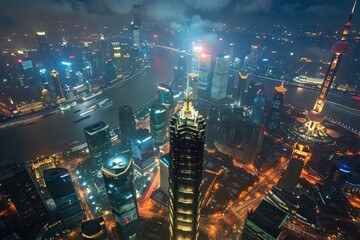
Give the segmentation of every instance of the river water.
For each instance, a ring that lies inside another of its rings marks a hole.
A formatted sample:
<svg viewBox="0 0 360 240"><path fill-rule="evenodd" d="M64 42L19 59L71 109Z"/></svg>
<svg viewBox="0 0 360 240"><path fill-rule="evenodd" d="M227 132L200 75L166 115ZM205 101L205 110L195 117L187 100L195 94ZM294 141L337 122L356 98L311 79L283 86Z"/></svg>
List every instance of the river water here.
<svg viewBox="0 0 360 240"><path fill-rule="evenodd" d="M83 129L89 125L102 120L108 123L111 128L118 126L118 106L126 104L132 106L134 110L140 109L143 105L154 97L157 91L157 84L161 82L169 82L173 74L173 67L176 62L176 55L165 50L154 50L154 58L152 62L152 66L141 72L132 78L122 87L116 87L106 92L100 97L78 105L72 109L57 113L46 118L38 118L35 124L21 127L17 126L13 126L8 128L0 129L0 162L10 161L13 157L27 159L33 158L35 156L51 154L55 152L60 151L71 142L76 140L83 141L85 140ZM360 114L352 109L360 109L360 103L352 100L344 96L330 94L328 98L330 102L325 106L324 113L328 116L355 128L359 129ZM308 89L294 88L289 87L285 97L285 102L305 108L311 108L317 96L317 92ZM97 108L91 113L91 117L77 123L73 123L73 121L80 118L80 114L88 110L88 108L105 98L113 101L113 105L106 108ZM267 80L260 80L264 82L266 94L270 98L274 93L274 87L280 83ZM82 110L77 113L73 112L78 109Z"/></svg>

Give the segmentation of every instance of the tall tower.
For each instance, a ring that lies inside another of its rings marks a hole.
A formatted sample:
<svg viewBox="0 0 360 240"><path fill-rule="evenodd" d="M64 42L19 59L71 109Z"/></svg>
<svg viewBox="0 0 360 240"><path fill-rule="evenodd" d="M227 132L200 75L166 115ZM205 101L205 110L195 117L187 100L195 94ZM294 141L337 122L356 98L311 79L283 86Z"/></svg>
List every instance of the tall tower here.
<svg viewBox="0 0 360 240"><path fill-rule="evenodd" d="M191 72L194 73L198 74L199 73L200 61L200 54L202 51L202 46L194 43L193 44L192 58L191 65Z"/></svg>
<svg viewBox="0 0 360 240"><path fill-rule="evenodd" d="M170 240L181 239L186 239L197 240L199 236L198 230L199 226L200 211L202 203L203 162L205 135L205 120L193 107L191 101L191 95L189 91L189 81L188 79L187 88L185 95L184 106L179 113L173 116L170 125L170 156L169 179L169 207L170 229Z"/></svg>
<svg viewBox="0 0 360 240"><path fill-rule="evenodd" d="M119 127L121 139L123 141L127 144L130 138L130 134L136 130L136 124L134 115L133 110L130 106L126 105L124 105L119 107Z"/></svg>
<svg viewBox="0 0 360 240"><path fill-rule="evenodd" d="M311 154L309 146L300 144L295 142L291 158L282 178L280 180L277 186L280 189L287 192L291 193L294 191L297 184L299 180L302 170L304 166L309 160L311 156Z"/></svg>
<svg viewBox="0 0 360 240"><path fill-rule="evenodd" d="M189 73L188 76L190 81L191 87L191 93L193 102L196 103L198 96L198 80L199 74L195 73Z"/></svg>
<svg viewBox="0 0 360 240"><path fill-rule="evenodd" d="M247 81L249 74L242 75L240 71L239 73L239 77L236 82L234 88L234 95L235 104L236 106L240 106L244 105L245 99L245 93L247 82Z"/></svg>
<svg viewBox="0 0 360 240"><path fill-rule="evenodd" d="M139 222L136 198L136 192L134 184L132 161L128 150L119 155L109 158L104 164L102 168L102 172L108 197L113 215L114 215L117 230L119 238L125 240L130 240L139 239Z"/></svg>
<svg viewBox="0 0 360 240"><path fill-rule="evenodd" d="M59 98L63 98L65 97L62 87L61 81L59 75L59 74L56 70L52 70L51 73L51 77L52 81L55 91L56 96Z"/></svg>
<svg viewBox="0 0 360 240"><path fill-rule="evenodd" d="M261 122L263 118L265 105L266 100L266 96L264 91L260 90L257 93L256 97L254 99L253 108L251 117L251 121L253 124L257 124Z"/></svg>
<svg viewBox="0 0 360 240"><path fill-rule="evenodd" d="M167 107L172 106L174 105L174 101L173 92L169 86L164 83L160 83L158 86L157 97L159 104L161 104Z"/></svg>
<svg viewBox="0 0 360 240"><path fill-rule="evenodd" d="M281 86L279 86L275 87L276 92L272 100L271 105L267 119L267 128L271 130L276 129L280 126L281 113L284 101L284 95L287 90L284 86L284 82L282 82Z"/></svg>
<svg viewBox="0 0 360 240"><path fill-rule="evenodd" d="M324 118L322 111L326 101L326 98L328 94L340 63L343 56L349 50L349 45L346 40L350 30L352 17L353 17L357 1L355 0L352 10L349 16L348 20L345 24L341 39L335 43L332 47L333 56L329 67L325 75L323 83L318 97L312 110L306 112L306 116L307 114L308 121L305 125L306 133L308 139L315 136L322 136L326 134L324 128L320 125Z"/></svg>
<svg viewBox="0 0 360 240"><path fill-rule="evenodd" d="M21 167L16 168L16 170L0 176L0 187L2 191L3 197L10 198L16 209L17 215L20 225L20 229L23 234L28 238L25 239L36 239L37 235L48 221L48 213L45 205L35 184L34 183L25 167L21 166Z"/></svg>
<svg viewBox="0 0 360 240"><path fill-rule="evenodd" d="M87 142L90 154L94 165L98 167L100 169L101 165L103 164L105 160L107 160L112 153L112 146L110 134L108 125L105 122L101 121L96 123L85 128L84 129L85 135Z"/></svg>
<svg viewBox="0 0 360 240"><path fill-rule="evenodd" d="M217 60L214 71L214 75L212 81L211 94L211 98L213 98L216 100L220 100L225 98L227 94L228 79L229 67L230 62L229 61L229 55L221 55L217 57Z"/></svg>
<svg viewBox="0 0 360 240"><path fill-rule="evenodd" d="M140 5L138 4L134 5L133 4L132 13L133 15L131 24L131 30L132 46L139 49L140 51L140 36L141 20L141 16Z"/></svg>
<svg viewBox="0 0 360 240"><path fill-rule="evenodd" d="M155 145L159 146L165 144L166 140L166 126L167 116L166 109L163 105L157 104L155 104L150 107L150 131L154 138Z"/></svg>
<svg viewBox="0 0 360 240"><path fill-rule="evenodd" d="M107 58L107 42L103 34L100 35L99 44L100 62L100 70L99 74L103 74L105 70L105 66Z"/></svg>
<svg viewBox="0 0 360 240"><path fill-rule="evenodd" d="M210 84L209 77L211 70L211 56L210 54L206 52L202 52L200 55L199 71L198 86L199 94L203 96L206 96L208 93L209 88Z"/></svg>
<svg viewBox="0 0 360 240"><path fill-rule="evenodd" d="M47 36L45 32L36 32L36 35L38 43L38 49L42 57L41 62L48 67L51 67L52 61L53 60L51 56L51 47L48 41L48 40Z"/></svg>
<svg viewBox="0 0 360 240"><path fill-rule="evenodd" d="M68 170L63 168L56 168L52 169L48 169L44 171L44 179L48 190L50 194L54 201L62 222L66 226L75 226L80 224L84 216L79 200L76 193Z"/></svg>

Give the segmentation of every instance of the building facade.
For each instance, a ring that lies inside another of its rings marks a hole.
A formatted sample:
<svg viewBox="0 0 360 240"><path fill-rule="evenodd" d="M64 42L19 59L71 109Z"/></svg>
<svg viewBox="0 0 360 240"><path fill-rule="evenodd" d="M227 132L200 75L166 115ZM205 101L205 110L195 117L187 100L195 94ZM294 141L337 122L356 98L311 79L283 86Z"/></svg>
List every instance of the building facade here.
<svg viewBox="0 0 360 240"><path fill-rule="evenodd" d="M150 131L153 136L155 145L158 146L162 145L166 143L167 136L166 135L167 131L166 130L167 114L166 109L163 105L155 104L150 107Z"/></svg>
<svg viewBox="0 0 360 240"><path fill-rule="evenodd" d="M113 215L114 215L118 235L121 240L130 240L139 239L139 221L136 197L136 192L134 184L132 160L131 160L129 151L125 151L118 155L110 158L106 161L102 168L102 172L108 197Z"/></svg>
<svg viewBox="0 0 360 240"><path fill-rule="evenodd" d="M53 169L49 169L44 171L44 179L48 190L55 203L56 207L61 219L62 223L66 226L75 226L79 225L84 217L83 211L79 200L74 187L69 173L67 169L61 168L55 168Z"/></svg>
<svg viewBox="0 0 360 240"><path fill-rule="evenodd" d="M100 168L104 161L109 158L109 157L112 153L112 146L110 134L108 125L105 122L101 121L89 126L85 128L84 129L85 135L87 142L90 154L94 165Z"/></svg>
<svg viewBox="0 0 360 240"><path fill-rule="evenodd" d="M230 65L229 59L229 55L221 55L217 57L216 65L215 66L211 89L211 98L215 99L216 100L220 100L224 99L227 95L228 80L229 70L229 63Z"/></svg>
<svg viewBox="0 0 360 240"><path fill-rule="evenodd" d="M282 83L282 85L278 87L275 87L276 92L272 100L269 112L267 119L267 127L269 130L273 130L279 128L281 119L281 114L284 102L284 95L287 90L283 85L285 83Z"/></svg>
<svg viewBox="0 0 360 240"><path fill-rule="evenodd" d="M170 124L170 156L169 179L169 207L170 229L170 239L191 239L195 240L199 238L199 220L202 201L203 165L203 160L205 137L205 120L192 106L189 88L185 95L185 103L179 114L174 115Z"/></svg>

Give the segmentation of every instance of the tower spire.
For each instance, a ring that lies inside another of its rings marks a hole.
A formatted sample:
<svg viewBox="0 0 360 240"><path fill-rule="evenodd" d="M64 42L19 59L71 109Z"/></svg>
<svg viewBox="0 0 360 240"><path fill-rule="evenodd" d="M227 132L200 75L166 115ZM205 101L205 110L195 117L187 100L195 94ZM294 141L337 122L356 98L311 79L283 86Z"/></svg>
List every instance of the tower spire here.
<svg viewBox="0 0 360 240"><path fill-rule="evenodd" d="M336 75L336 73L342 58L347 52L349 48L349 45L346 40L351 26L351 21L354 14L355 8L358 0L355 0L350 14L348 20L345 24L343 32L340 40L335 43L332 47L333 56L330 64L323 81L322 86L320 90L319 95L312 110L306 112L307 117L309 121L305 125L306 130L307 134L307 140L310 136L314 139L319 138L318 136L327 136L325 129L320 123L325 119L322 113L326 100L326 99Z"/></svg>
<svg viewBox="0 0 360 240"><path fill-rule="evenodd" d="M188 111L190 110L190 100L191 102L190 96L190 92L189 87L190 89L189 79L189 75L187 75L187 85L185 95L185 103L184 105L185 109L183 110Z"/></svg>
<svg viewBox="0 0 360 240"><path fill-rule="evenodd" d="M357 0L355 0L351 11L347 22L345 24L343 32L341 39L341 41L346 41L347 36L349 33L349 32L351 25L352 18L354 14L357 3Z"/></svg>

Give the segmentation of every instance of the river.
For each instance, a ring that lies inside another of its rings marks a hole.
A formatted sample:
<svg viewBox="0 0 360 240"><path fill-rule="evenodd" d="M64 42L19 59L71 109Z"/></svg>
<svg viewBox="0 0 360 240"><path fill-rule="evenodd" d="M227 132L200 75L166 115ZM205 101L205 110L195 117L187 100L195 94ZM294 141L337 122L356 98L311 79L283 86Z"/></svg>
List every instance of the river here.
<svg viewBox="0 0 360 240"><path fill-rule="evenodd" d="M36 156L50 154L60 151L71 142L76 140L83 141L85 140L83 129L89 125L102 120L108 123L111 128L118 126L118 107L125 104L132 106L135 111L139 109L156 95L158 82L168 82L172 79L173 69L177 59L175 53L170 53L165 50L155 49L153 53L154 57L151 67L136 75L129 80L124 86L112 88L100 97L78 105L72 109L67 110L45 118L38 118L35 124L21 127L16 126L0 129L0 163L18 159L30 159ZM329 103L325 105L324 114L355 128L359 129L360 114L352 109L360 109L360 103L352 100L344 96L329 94ZM285 102L294 105L306 108L311 108L317 96L317 92L307 89L295 88L289 87L285 97ZM85 112L90 107L105 98L113 101L113 106L105 108L97 108L91 113L91 117L77 123L73 123L73 121L80 118L80 113ZM274 93L274 87L280 83L267 80L260 80L264 82L266 92L268 97L272 97ZM73 112L78 109L82 110L77 113Z"/></svg>

